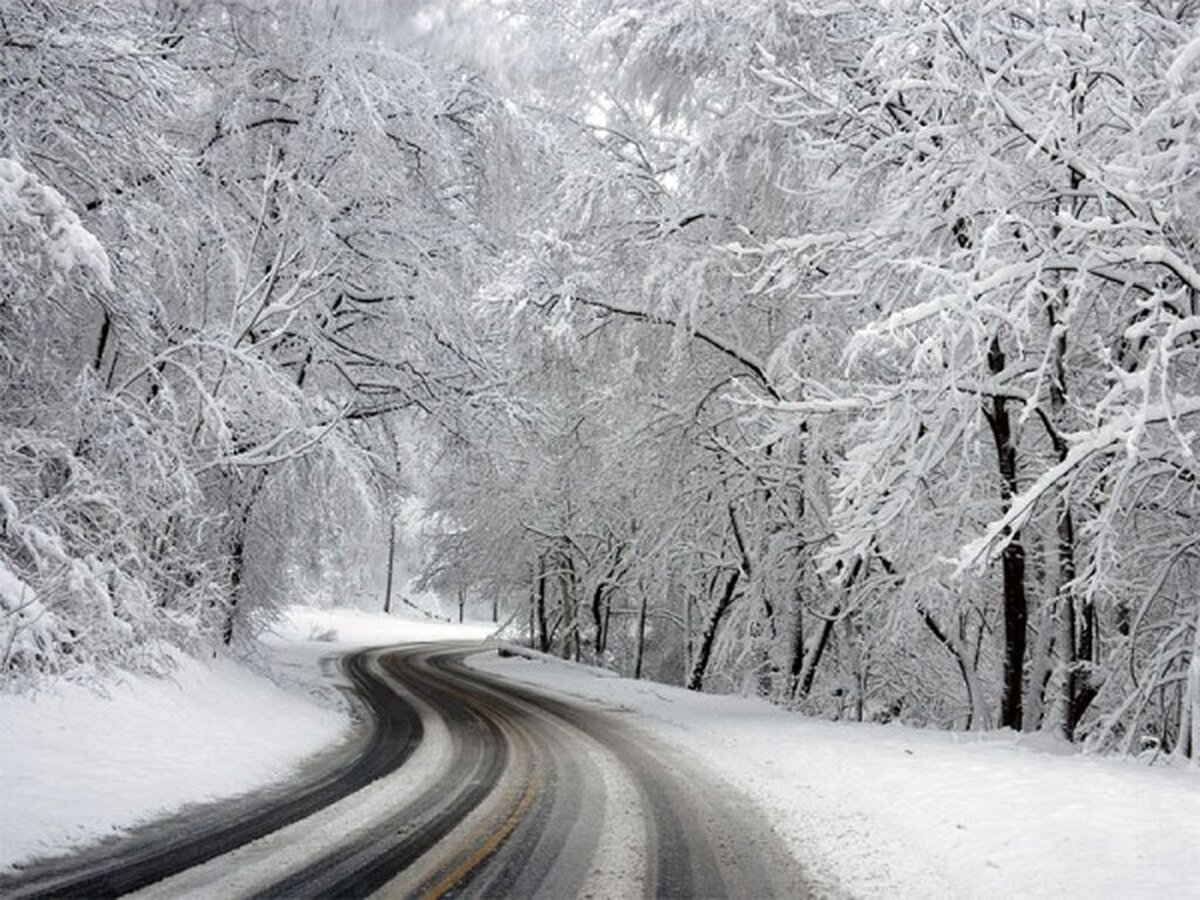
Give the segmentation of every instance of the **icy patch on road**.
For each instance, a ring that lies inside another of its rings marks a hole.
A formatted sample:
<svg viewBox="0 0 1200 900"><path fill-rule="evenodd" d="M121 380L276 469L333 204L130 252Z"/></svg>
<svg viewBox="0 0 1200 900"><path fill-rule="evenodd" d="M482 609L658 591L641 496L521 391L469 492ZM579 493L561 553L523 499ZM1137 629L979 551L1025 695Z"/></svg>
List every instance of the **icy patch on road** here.
<svg viewBox="0 0 1200 900"><path fill-rule="evenodd" d="M1008 731L982 736L918 730L901 726L824 722L792 714L759 700L698 694L655 683L613 677L611 673L545 658L503 658L483 653L467 660L475 668L567 695L595 700L632 713L657 737L693 754L760 805L817 884L855 896L922 897L1200 897L1200 774L1195 769L1151 768L1128 760L1089 758L1049 751Z"/></svg>

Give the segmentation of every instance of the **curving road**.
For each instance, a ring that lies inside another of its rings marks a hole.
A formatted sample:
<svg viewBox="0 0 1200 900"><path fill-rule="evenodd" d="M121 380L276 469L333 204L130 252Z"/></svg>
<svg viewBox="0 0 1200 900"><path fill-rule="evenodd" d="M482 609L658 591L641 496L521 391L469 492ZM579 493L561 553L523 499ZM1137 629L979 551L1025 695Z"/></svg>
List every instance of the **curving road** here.
<svg viewBox="0 0 1200 900"><path fill-rule="evenodd" d="M286 793L261 794L192 811L83 856L44 863L0 884L3 896L190 896L284 898L384 896L595 897L798 897L807 893L802 873L754 808L677 753L655 741L619 712L583 702L568 702L465 667L463 657L480 651L475 644L429 644L371 650L348 657L343 664L374 724L359 741L316 763L304 783Z"/></svg>

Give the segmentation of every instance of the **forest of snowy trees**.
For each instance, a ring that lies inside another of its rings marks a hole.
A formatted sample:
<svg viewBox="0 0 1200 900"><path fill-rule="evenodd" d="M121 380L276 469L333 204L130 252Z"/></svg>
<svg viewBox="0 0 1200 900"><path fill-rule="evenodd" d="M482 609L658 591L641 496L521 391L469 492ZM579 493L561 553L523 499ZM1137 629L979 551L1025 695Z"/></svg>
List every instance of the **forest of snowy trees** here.
<svg viewBox="0 0 1200 900"><path fill-rule="evenodd" d="M279 604L313 590L344 599L375 590L397 502L418 484L434 516L425 585L491 609L539 649L698 689L756 693L814 714L961 729L1046 729L1099 751L1200 754L1200 7L1194 0L573 0L468 0L397 9L366 3L14 0L0 8L0 633L4 688L116 666L154 667L165 644L198 653L250 640Z"/></svg>

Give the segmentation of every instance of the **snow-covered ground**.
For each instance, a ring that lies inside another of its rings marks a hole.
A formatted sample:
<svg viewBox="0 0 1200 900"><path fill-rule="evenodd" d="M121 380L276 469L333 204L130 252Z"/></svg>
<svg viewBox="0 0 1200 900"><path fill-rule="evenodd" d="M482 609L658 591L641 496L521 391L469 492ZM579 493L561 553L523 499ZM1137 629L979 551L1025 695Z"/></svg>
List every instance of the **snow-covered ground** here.
<svg viewBox="0 0 1200 900"><path fill-rule="evenodd" d="M412 641L483 638L491 626L445 624L345 610L319 610L296 607L280 622L255 667L224 658L209 664L179 655L170 678L127 675L106 688L107 697L75 685L59 684L33 697L0 696L0 870L33 855L49 855L80 846L199 801L236 795L289 777L304 760L346 737L351 723L348 709L335 687L341 677L321 659L355 647Z"/></svg>
<svg viewBox="0 0 1200 900"><path fill-rule="evenodd" d="M685 748L758 801L820 885L856 896L927 897L1200 898L1200 769L1149 766L1128 760L1083 758L1054 743L1003 733L981 736L922 731L904 727L813 721L756 700L702 695L550 659L501 658L489 653L471 658L472 666L554 691L638 712L637 720L659 738Z"/></svg>

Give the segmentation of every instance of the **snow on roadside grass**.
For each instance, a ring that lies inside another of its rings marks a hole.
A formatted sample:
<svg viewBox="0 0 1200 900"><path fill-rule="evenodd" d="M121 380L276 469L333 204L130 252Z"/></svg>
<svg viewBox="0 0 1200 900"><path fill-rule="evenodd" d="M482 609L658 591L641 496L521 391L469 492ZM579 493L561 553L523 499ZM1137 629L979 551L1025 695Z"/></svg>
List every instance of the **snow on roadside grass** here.
<svg viewBox="0 0 1200 900"><path fill-rule="evenodd" d="M231 660L221 660L210 665L179 655L175 671L167 679L129 674L108 688L107 699L77 685L61 684L35 697L0 696L0 790L5 811L0 820L0 864L9 865L31 855L49 853L111 834L135 822L166 813L194 801L232 795L287 776L293 763L337 741L349 724L345 713L318 704Z"/></svg>
<svg viewBox="0 0 1200 900"><path fill-rule="evenodd" d="M268 642L299 642L316 639L328 645L351 647L373 646L396 643L465 640L482 640L492 634L496 626L490 623L468 622L461 624L425 619L420 620L352 609L321 609L304 606L294 606L287 609L273 629L274 635L267 638Z"/></svg>
<svg viewBox="0 0 1200 900"><path fill-rule="evenodd" d="M1200 773L1195 769L1150 767L1127 760L1086 758L1005 731L982 736L918 730L906 727L817 721L784 711L762 701L699 694L550 659L501 658L488 654L469 658L473 667L565 694L594 700L640 714L638 721L656 735L691 752L759 803L818 883L855 896L922 897L1200 897Z"/></svg>
<svg viewBox="0 0 1200 900"><path fill-rule="evenodd" d="M59 684L34 697L0 695L0 870L33 856L55 855L198 802L236 795L288 778L302 761L345 737L350 726L348 711L331 686L342 679L320 660L358 647L412 641L479 639L491 626L417 622L348 610L321 610L293 607L268 639L261 663L284 678L271 678L233 659L207 663L178 655L176 669L168 679L128 674L107 688L107 698L75 685Z"/></svg>

